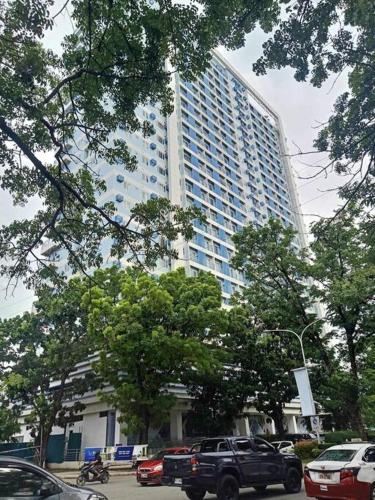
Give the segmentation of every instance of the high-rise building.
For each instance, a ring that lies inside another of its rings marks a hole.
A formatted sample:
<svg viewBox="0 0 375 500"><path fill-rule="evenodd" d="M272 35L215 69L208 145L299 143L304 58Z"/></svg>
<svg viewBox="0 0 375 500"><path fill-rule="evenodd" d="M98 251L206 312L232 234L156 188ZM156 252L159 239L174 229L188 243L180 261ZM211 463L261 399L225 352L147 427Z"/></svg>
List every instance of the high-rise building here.
<svg viewBox="0 0 375 500"><path fill-rule="evenodd" d="M194 239L188 242L181 240L173 243L179 254L179 260L161 262L156 272L160 273L183 266L190 275L202 270L210 271L218 278L222 286L224 301L243 283L243 277L229 265L234 251L231 236L250 221L261 227L270 217L279 218L285 226L292 226L299 232L296 245L304 245L304 231L292 171L286 152L285 138L279 116L248 83L219 53L214 51L210 66L204 74L194 82L183 81L177 73L174 77L175 105L173 114L168 117L162 116L159 105L142 107L137 111L139 118L151 120L155 129L155 135L144 139L141 132L130 134L120 128L117 133L125 139L131 151L139 160L136 172L124 172L121 166L109 166L104 163L97 163L95 168L107 182L107 191L100 196L99 202L113 201L117 208L116 218L119 222L126 221L132 207L137 203L156 197L168 197L172 203L185 207L195 205L202 209L207 219L205 225L196 221ZM55 260L60 259L62 269L66 264L63 251L48 246L46 252ZM83 134L76 137L77 156L84 154L86 140ZM109 256L110 242L103 242L102 250L105 262L110 264L114 261Z"/></svg>

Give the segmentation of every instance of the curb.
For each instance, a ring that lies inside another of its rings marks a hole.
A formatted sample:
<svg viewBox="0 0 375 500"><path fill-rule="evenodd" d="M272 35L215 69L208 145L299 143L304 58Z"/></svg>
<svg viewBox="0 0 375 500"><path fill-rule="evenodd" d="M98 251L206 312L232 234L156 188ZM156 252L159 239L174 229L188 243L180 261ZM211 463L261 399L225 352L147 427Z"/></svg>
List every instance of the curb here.
<svg viewBox="0 0 375 500"><path fill-rule="evenodd" d="M52 472L58 477L63 480L72 479L76 479L78 475L78 472L74 475L70 473L61 473L50 471ZM113 477L119 477L124 476L122 477L132 476L136 476L135 472L128 472L112 471L114 472L110 472L110 476Z"/></svg>

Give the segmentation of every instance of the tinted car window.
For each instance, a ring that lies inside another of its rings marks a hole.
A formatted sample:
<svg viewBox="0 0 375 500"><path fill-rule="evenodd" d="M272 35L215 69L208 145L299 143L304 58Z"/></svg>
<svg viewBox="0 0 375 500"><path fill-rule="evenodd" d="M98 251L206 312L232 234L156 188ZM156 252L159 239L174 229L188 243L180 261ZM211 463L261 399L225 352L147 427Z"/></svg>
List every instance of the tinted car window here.
<svg viewBox="0 0 375 500"><path fill-rule="evenodd" d="M316 461L329 461L348 462L352 460L357 451L356 449L337 449L335 450L327 450L321 454L317 459L316 457Z"/></svg>
<svg viewBox="0 0 375 500"><path fill-rule="evenodd" d="M23 497L34 497L39 498L41 488L45 486L53 488L54 484L46 478L34 472L25 469L14 467L0 468L0 497L12 497L16 498Z"/></svg>
<svg viewBox="0 0 375 500"><path fill-rule="evenodd" d="M273 446L262 440L261 439L255 438L254 441L254 447L256 451L263 452L267 452L274 451L274 450Z"/></svg>
<svg viewBox="0 0 375 500"><path fill-rule="evenodd" d="M222 442L222 439L213 439L211 440L204 441L201 443L201 447L200 451L201 453L205 453L216 452L218 444Z"/></svg>
<svg viewBox="0 0 375 500"><path fill-rule="evenodd" d="M366 461L370 463L374 463L375 461L375 448L371 448L367 450L364 457Z"/></svg>
<svg viewBox="0 0 375 500"><path fill-rule="evenodd" d="M252 451L251 441L246 439L239 439L235 441L235 444L238 451L244 451L249 452L247 451Z"/></svg>

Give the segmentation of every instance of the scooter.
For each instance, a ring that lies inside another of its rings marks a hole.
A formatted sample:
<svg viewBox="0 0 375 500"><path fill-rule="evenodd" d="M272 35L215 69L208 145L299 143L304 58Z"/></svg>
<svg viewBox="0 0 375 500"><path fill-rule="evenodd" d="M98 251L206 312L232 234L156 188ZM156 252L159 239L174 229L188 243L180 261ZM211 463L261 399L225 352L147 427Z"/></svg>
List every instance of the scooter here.
<svg viewBox="0 0 375 500"><path fill-rule="evenodd" d="M99 476L95 475L92 471L93 464L90 462L85 462L80 468L80 472L75 484L79 486L84 486L88 482L100 482L104 484L109 482L110 475L108 470L110 465L104 465L99 472ZM91 473L92 477L89 477Z"/></svg>

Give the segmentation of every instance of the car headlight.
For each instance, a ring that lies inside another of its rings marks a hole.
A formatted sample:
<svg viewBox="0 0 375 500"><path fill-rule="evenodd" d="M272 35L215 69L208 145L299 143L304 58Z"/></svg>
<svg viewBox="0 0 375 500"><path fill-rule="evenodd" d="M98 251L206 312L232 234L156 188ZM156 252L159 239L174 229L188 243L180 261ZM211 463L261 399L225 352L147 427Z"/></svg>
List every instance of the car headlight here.
<svg viewBox="0 0 375 500"><path fill-rule="evenodd" d="M106 496L99 494L95 493L97 494L93 494L88 497L88 500L108 500Z"/></svg>
<svg viewBox="0 0 375 500"><path fill-rule="evenodd" d="M156 466L155 466L154 470L155 472L159 472L163 470L163 466L164 465L160 464Z"/></svg>

